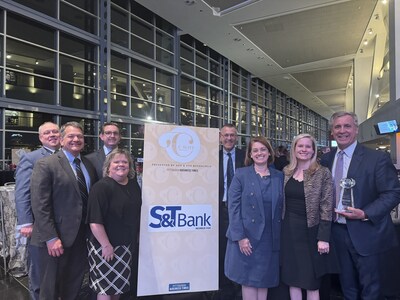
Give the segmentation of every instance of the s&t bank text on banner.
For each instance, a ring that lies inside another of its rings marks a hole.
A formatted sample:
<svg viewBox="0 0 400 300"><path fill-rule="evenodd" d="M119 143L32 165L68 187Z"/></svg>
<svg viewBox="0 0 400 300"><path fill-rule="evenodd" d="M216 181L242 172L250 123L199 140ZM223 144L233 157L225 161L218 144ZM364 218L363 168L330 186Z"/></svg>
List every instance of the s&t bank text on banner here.
<svg viewBox="0 0 400 300"><path fill-rule="evenodd" d="M143 199L141 219L138 285L138 296L206 291L218 289L218 169L219 130L214 128L200 128L169 125L145 124L142 194Z"/></svg>

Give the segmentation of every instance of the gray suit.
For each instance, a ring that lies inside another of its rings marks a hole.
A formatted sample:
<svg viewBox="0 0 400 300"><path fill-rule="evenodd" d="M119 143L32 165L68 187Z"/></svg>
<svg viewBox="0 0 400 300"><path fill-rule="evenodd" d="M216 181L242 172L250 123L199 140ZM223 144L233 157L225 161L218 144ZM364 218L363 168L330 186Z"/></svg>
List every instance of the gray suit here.
<svg viewBox="0 0 400 300"><path fill-rule="evenodd" d="M25 153L21 158L16 170L16 183L15 196L17 217L18 225L27 224L33 224L34 220L32 210L31 203L30 184L32 172L34 165L38 159L45 157L50 155L51 153L44 148L42 147L32 152Z"/></svg>
<svg viewBox="0 0 400 300"><path fill-rule="evenodd" d="M51 152L42 147L34 151L23 154L17 167L16 174L16 182L15 197L17 217L17 221L18 225L29 224L33 224L34 220L31 203L30 182L33 168L36 161L51 154ZM30 244L28 239L28 257L27 259L28 263L29 285L31 298L36 300L39 299L40 277L40 268L37 247Z"/></svg>
<svg viewBox="0 0 400 300"><path fill-rule="evenodd" d="M76 177L66 156L63 151L59 151L57 154L38 160L34 167L31 183L32 208L36 220L34 224L31 243L40 247L40 256L42 263L40 294L40 299L56 299L58 295L63 299L75 299L79 292L87 262L87 258L85 241L86 233L85 216L82 215L86 209L81 197ZM59 257L53 257L47 254L46 242L57 237L63 242L64 254ZM97 179L95 169L87 159L82 157L82 163L86 166L92 186Z"/></svg>
<svg viewBox="0 0 400 300"><path fill-rule="evenodd" d="M96 170L97 176L99 179L103 178L103 165L105 161L106 156L104 152L104 147L101 147L100 149L96 151L85 156L92 164L94 166Z"/></svg>

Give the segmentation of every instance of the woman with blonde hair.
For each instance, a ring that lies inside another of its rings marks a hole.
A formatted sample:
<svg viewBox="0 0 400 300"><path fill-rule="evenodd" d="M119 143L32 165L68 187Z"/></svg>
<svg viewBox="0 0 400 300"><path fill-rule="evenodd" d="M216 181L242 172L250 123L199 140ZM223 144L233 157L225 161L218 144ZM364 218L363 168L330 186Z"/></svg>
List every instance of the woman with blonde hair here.
<svg viewBox="0 0 400 300"><path fill-rule="evenodd" d="M332 176L328 168L321 166L317 161L317 147L315 139L309 134L300 134L292 141L290 164L284 168L285 199L284 203L281 254L282 274L281 278L284 283L289 286L291 300L302 300L302 289L307 290L307 300L319 300L319 290L322 274L337 272L336 258L332 251L332 246L330 240L333 205L333 187Z"/></svg>

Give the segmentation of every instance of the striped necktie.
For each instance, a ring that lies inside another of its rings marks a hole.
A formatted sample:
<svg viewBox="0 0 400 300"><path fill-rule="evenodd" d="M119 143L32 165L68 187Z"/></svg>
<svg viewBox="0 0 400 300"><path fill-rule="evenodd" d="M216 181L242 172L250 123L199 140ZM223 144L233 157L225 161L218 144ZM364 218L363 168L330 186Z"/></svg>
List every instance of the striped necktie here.
<svg viewBox="0 0 400 300"><path fill-rule="evenodd" d="M227 154L228 155L227 170L227 189L229 188L231 183L234 176L234 171L232 155L229 151Z"/></svg>
<svg viewBox="0 0 400 300"><path fill-rule="evenodd" d="M343 161L344 151L339 151L337 155L337 159L336 161L334 181L335 182L336 208L341 209L343 208L340 201L341 191L340 182L343 177ZM337 214L335 214L335 221L336 221L340 223L345 223L345 219Z"/></svg>
<svg viewBox="0 0 400 300"><path fill-rule="evenodd" d="M84 208L82 213L84 218L86 218L86 210L88 199L88 192L85 178L80 165L81 161L79 158L75 158L74 161L75 166L76 170L77 179L81 197L83 204L83 208Z"/></svg>

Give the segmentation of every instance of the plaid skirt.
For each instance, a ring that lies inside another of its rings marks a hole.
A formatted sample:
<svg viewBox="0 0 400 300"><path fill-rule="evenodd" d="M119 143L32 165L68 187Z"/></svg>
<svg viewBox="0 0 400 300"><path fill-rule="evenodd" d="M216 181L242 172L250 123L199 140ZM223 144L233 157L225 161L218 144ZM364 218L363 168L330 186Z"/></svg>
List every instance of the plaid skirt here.
<svg viewBox="0 0 400 300"><path fill-rule="evenodd" d="M108 262L101 256L101 247L98 243L87 240L88 255L89 263L89 287L98 294L107 295L117 295L129 291L130 285L129 281L131 274L131 253L130 246L121 245L114 248L114 258Z"/></svg>

